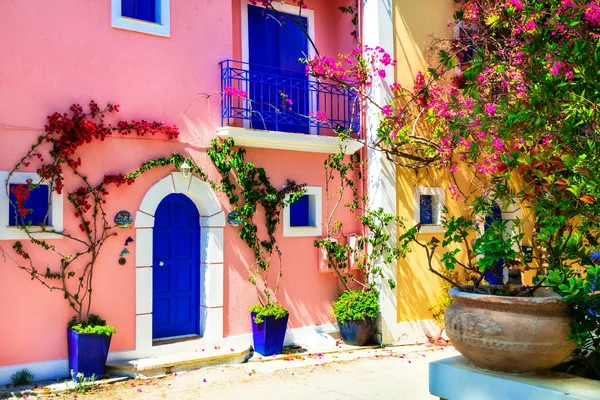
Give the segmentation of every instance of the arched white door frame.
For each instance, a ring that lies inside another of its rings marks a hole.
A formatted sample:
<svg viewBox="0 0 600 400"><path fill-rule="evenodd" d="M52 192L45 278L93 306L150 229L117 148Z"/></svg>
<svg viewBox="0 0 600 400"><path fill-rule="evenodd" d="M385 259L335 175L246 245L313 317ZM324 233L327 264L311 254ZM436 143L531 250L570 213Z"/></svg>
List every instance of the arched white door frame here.
<svg viewBox="0 0 600 400"><path fill-rule="evenodd" d="M173 193L183 193L195 203L200 215L200 275L200 305L200 322L199 331L201 336L215 339L223 337L223 295L224 291L223 272L223 231L225 224L225 217L215 193L209 185L194 175L184 178L182 172L173 172L152 186L145 194L135 217L136 240L136 312L135 335L136 351L146 353L152 349L152 297L153 239L154 217L157 207L164 198Z"/></svg>

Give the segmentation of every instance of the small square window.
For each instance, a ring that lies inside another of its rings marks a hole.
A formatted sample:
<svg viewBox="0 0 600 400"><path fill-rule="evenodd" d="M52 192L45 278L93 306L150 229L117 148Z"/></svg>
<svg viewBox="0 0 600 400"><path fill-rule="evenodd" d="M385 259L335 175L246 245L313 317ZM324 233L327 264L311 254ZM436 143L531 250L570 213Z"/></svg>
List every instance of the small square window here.
<svg viewBox="0 0 600 400"><path fill-rule="evenodd" d="M422 194L420 197L420 224L433 224L433 195L428 195Z"/></svg>
<svg viewBox="0 0 600 400"><path fill-rule="evenodd" d="M63 195L50 190L50 185L40 181L40 177L34 172L18 172L0 171L0 182L4 185L8 182L8 190L0 190L0 240L27 239L31 236L18 227L22 224L32 226L26 229L38 239L59 239L63 237L60 233L63 229ZM20 185L27 185L28 180L32 182L35 187L24 202L24 207L31 210L21 216L16 209L16 196L14 192ZM39 226L43 224L45 228Z"/></svg>
<svg viewBox="0 0 600 400"><path fill-rule="evenodd" d="M315 212L311 213L311 195L304 195L290 205L290 227L315 227L314 214Z"/></svg>
<svg viewBox="0 0 600 400"><path fill-rule="evenodd" d="M38 185L31 190L28 197L24 202L23 210L27 209L27 213L20 214L16 204L17 198L15 193L21 188L26 186L22 184L9 184L10 196L9 226L26 225L51 225L49 209L49 186L44 184Z"/></svg>
<svg viewBox="0 0 600 400"><path fill-rule="evenodd" d="M322 221L322 191L320 187L305 187L306 194L301 197L284 209L283 216L283 235L286 236L304 237L321 236L322 232L321 219Z"/></svg>
<svg viewBox="0 0 600 400"><path fill-rule="evenodd" d="M443 228L441 224L442 218L442 212L445 202L445 193L443 188L431 187L416 187L414 192L415 200L415 208L414 212L415 224L420 224L420 232L423 233L443 232Z"/></svg>
<svg viewBox="0 0 600 400"><path fill-rule="evenodd" d="M159 36L170 37L170 0L112 0L112 26L118 28L146 33Z"/></svg>

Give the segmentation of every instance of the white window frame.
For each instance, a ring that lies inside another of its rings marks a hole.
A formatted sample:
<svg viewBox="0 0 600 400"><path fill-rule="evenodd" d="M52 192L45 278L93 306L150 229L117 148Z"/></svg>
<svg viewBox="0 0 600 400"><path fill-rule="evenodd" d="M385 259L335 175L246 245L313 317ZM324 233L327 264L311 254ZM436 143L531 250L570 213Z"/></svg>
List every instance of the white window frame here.
<svg viewBox="0 0 600 400"><path fill-rule="evenodd" d="M440 187L415 187L414 192L414 221L415 225L420 223L420 201L421 195L431 195L433 202L432 207L433 219L437 223L431 224L421 224L420 226L419 233L443 233L445 230L442 225L443 213L443 209L445 205L445 189Z"/></svg>
<svg viewBox="0 0 600 400"><path fill-rule="evenodd" d="M34 184L39 184L41 180L38 174L33 172L15 172L9 177L9 171L0 171L0 181L3 185L0 188L0 240L27 239L30 237L22 229L16 226L9 226L10 208L10 200L6 185L15 184L27 184L27 180L31 179ZM53 191L50 193L51 199L50 211L49 216L53 226L47 226L44 228L37 226L27 227L28 231L34 234L35 238L40 239L61 239L63 236L59 234L50 232L44 232L44 229L58 232L62 232L63 228L63 195Z"/></svg>
<svg viewBox="0 0 600 400"><path fill-rule="evenodd" d="M322 237L322 188L315 186L305 186L305 195L309 195L309 219L314 221L314 226L299 227L295 226L290 226L290 205L286 206L283 211L283 237ZM286 200L290 199L290 194L286 195Z"/></svg>
<svg viewBox="0 0 600 400"><path fill-rule="evenodd" d="M164 37L170 37L170 0L155 0L157 3L157 11L159 23L155 23L122 16L122 0L112 0L111 17L112 27L122 29L144 33Z"/></svg>

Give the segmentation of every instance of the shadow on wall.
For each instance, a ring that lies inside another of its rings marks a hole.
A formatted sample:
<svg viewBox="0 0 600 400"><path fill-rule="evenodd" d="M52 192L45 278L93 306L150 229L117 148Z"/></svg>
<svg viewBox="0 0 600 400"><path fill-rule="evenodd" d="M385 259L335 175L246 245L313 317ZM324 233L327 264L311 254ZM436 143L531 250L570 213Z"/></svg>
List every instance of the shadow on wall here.
<svg viewBox="0 0 600 400"><path fill-rule="evenodd" d="M405 322L432 318L432 314L429 310L438 300L441 293L441 280L429 271L425 250L415 244L411 244L410 251L405 258L398 262L397 281L397 292L398 300L397 304L398 322ZM404 218L407 228L414 226L414 186L446 186L440 184L426 183L417 180L415 173L398 167L397 198L398 215ZM418 239L422 242L429 242L434 235L441 240L443 233L434 234L419 234ZM434 265L439 271L441 267L439 261L439 251L434 258Z"/></svg>
<svg viewBox="0 0 600 400"><path fill-rule="evenodd" d="M397 81L406 87L412 87L414 78L419 70L423 70L427 61L435 61L430 59L432 55L429 50L434 38L446 38L451 37L452 33L450 26L455 8L452 1L442 2L435 0L424 0L420 1L404 0L393 0L393 7L395 57L398 61L397 72Z"/></svg>

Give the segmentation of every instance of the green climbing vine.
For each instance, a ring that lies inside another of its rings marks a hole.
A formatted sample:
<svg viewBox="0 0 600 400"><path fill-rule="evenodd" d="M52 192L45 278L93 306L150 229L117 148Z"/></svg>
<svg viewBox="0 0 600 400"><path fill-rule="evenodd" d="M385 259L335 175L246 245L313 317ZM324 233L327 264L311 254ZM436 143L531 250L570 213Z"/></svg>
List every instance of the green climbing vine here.
<svg viewBox="0 0 600 400"><path fill-rule="evenodd" d="M360 192L354 177L359 181L363 181L362 170L362 162L356 162L346 155L346 142L352 132L338 132L340 147L338 152L329 156L324 163L326 178L326 237L315 241L313 246L321 248L326 254L328 267L332 269L343 283L345 290L339 301L334 303L334 315L338 320L370 319L369 315L379 312L374 308L370 309L371 313L365 313L361 306L373 293L378 294L377 282L386 282L392 290L396 284L394 279L387 277L382 266L396 261L408 251L408 246L397 246L388 231L389 226L404 227L402 219L394 214L385 212L383 208L372 209L368 207L369 201L368 195ZM344 224L341 220L334 219L335 212L342 206L349 210L362 225L361 232L355 235L353 246L349 241L342 243L337 239L342 236ZM348 267L353 263L363 275L353 274ZM351 195L351 200L343 203L343 197L348 190ZM359 290L352 290L351 284L358 286ZM334 181L338 187L333 189ZM349 297L357 301L348 301Z"/></svg>
<svg viewBox="0 0 600 400"><path fill-rule="evenodd" d="M273 300L279 288L279 283L282 276L282 253L276 242L275 233L281 221L281 213L284 207L295 201L305 193L304 184L299 185L289 179L283 188L277 188L272 185L264 169L245 159L246 150L242 148L234 149L234 142L230 138L223 141L213 140L207 153L220 174L221 178L219 185L213 182L213 186L217 188L227 196L234 212L237 212L243 221L238 235L248 246L252 251L255 258L255 263L249 267L249 279L264 296L258 296L260 305L271 309ZM279 269L275 286L271 289L268 284L268 275L273 257L278 257ZM264 211L266 235L261 237L256 219L260 206ZM199 173L198 168L193 168L194 172Z"/></svg>

